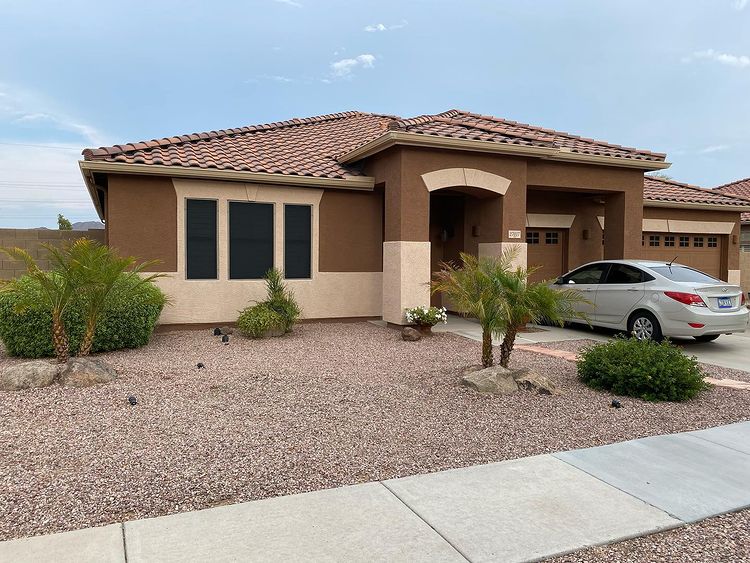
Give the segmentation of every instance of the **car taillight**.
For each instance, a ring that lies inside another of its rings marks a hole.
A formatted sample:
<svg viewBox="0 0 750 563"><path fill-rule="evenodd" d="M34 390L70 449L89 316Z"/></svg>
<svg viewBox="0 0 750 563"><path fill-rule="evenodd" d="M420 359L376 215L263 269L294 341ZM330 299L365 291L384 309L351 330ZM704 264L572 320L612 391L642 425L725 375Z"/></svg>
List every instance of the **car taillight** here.
<svg viewBox="0 0 750 563"><path fill-rule="evenodd" d="M706 307L706 304L700 296L696 294L692 293L678 292L671 291L667 291L663 293L668 297L686 305L701 307Z"/></svg>
<svg viewBox="0 0 750 563"><path fill-rule="evenodd" d="M744 293L741 293L741 301L740 305L743 306L746 304L746 300L745 295Z"/></svg>

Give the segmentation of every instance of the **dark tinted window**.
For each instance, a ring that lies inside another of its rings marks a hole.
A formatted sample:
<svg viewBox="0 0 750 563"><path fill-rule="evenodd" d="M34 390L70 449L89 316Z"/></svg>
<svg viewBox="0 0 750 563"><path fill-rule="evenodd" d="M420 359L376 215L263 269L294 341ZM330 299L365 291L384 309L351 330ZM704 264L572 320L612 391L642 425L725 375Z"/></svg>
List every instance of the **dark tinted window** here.
<svg viewBox="0 0 750 563"><path fill-rule="evenodd" d="M285 233L284 246L284 275L288 279L311 278L311 207L307 205L285 205L284 229Z"/></svg>
<svg viewBox="0 0 750 563"><path fill-rule="evenodd" d="M702 272L684 266L676 265L669 266L665 264L664 266L650 266L651 269L670 280L678 282L711 283L715 283L721 281Z"/></svg>
<svg viewBox="0 0 750 563"><path fill-rule="evenodd" d="M564 283L568 283L572 282L576 284L595 284L600 283L602 275L609 265L605 263L599 263L586 266L567 275L563 279Z"/></svg>
<svg viewBox="0 0 750 563"><path fill-rule="evenodd" d="M186 203L186 275L188 279L217 279L217 202L212 200L200 200L188 199Z"/></svg>
<svg viewBox="0 0 750 563"><path fill-rule="evenodd" d="M644 273L640 270L632 266L624 264L613 264L608 272L605 283L610 284L627 284L640 283L644 281Z"/></svg>
<svg viewBox="0 0 750 563"><path fill-rule="evenodd" d="M249 202L229 202L229 269L230 279L261 279L267 271L273 267L273 204Z"/></svg>

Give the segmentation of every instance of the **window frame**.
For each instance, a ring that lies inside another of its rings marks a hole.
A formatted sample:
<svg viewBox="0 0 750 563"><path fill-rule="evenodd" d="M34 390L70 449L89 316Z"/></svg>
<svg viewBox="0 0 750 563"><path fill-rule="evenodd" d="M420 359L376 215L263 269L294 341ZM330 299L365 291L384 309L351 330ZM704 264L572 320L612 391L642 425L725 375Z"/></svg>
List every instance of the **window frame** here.
<svg viewBox="0 0 750 563"><path fill-rule="evenodd" d="M693 248L704 248L705 246L704 241L705 243L705 237L701 236L693 236L692 238Z"/></svg>
<svg viewBox="0 0 750 563"><path fill-rule="evenodd" d="M604 278L600 283L602 285L622 285L641 284L655 279L642 269L632 265L618 262L615 263L611 263L609 269L608 269ZM609 278L611 274L616 267L620 267L629 268L639 273L639 281L614 282L610 282Z"/></svg>
<svg viewBox="0 0 750 563"><path fill-rule="evenodd" d="M526 241L527 245L540 245L541 243L540 231L536 230L526 230ZM532 239L536 238L536 240Z"/></svg>
<svg viewBox="0 0 750 563"><path fill-rule="evenodd" d="M556 246L560 244L561 235L559 231L545 231L545 239L544 244L547 245ZM549 241L554 237L554 243Z"/></svg>
<svg viewBox="0 0 750 563"><path fill-rule="evenodd" d="M246 282L263 281L263 275L258 278L232 278L231 273L231 203L251 204L272 205L272 221L271 236L272 262L270 268L277 267L276 260L276 202L261 200L231 199L226 199L226 218L226 238L227 236L226 245L227 258L226 273L228 281Z"/></svg>
<svg viewBox="0 0 750 563"><path fill-rule="evenodd" d="M220 202L218 198L195 197L184 196L183 211L184 223L183 227L184 245L183 251L184 265L184 280L192 282L195 281L220 281ZM216 257L215 262L215 277L209 278L195 278L187 276L189 268L188 251L188 201L211 201L215 203L215 253Z"/></svg>
<svg viewBox="0 0 750 563"><path fill-rule="evenodd" d="M609 272L611 264L607 262L595 262L580 267L567 274L561 276L562 283L560 285L570 285L570 280L573 276L587 268L602 267L602 271L598 282L580 283L581 284L574 283L571 285L598 285L602 284L602 280L605 280Z"/></svg>
<svg viewBox="0 0 750 563"><path fill-rule="evenodd" d="M649 247L654 248L661 247L661 235L649 235Z"/></svg>
<svg viewBox="0 0 750 563"><path fill-rule="evenodd" d="M314 279L315 275L314 252L314 222L315 218L314 211L314 205L309 203L302 203L284 202L282 208L282 228L283 244L282 253L283 275L284 279L304 281ZM286 206L304 207L308 207L310 211L310 241L309 245L310 261L310 272L308 277L301 277L287 278L286 267L286 251L287 247L286 232Z"/></svg>

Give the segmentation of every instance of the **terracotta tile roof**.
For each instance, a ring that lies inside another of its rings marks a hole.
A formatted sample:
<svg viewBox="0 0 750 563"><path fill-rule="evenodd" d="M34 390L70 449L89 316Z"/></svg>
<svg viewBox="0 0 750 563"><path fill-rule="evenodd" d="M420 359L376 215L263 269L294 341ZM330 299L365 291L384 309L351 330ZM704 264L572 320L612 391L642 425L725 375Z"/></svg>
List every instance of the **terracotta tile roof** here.
<svg viewBox="0 0 750 563"><path fill-rule="evenodd" d="M379 137L389 131L399 131L431 136L478 140L496 143L553 148L577 153L647 161L663 162L665 155L616 145L493 117L456 110L451 110L440 114L420 116L408 119L354 111L225 130L207 132L84 150L84 159L123 163L205 168L333 178L341 178L362 175L357 165L338 163L337 158Z"/></svg>
<svg viewBox="0 0 750 563"><path fill-rule="evenodd" d="M746 207L750 207L750 200L720 192L714 189L703 188L660 178L644 175L644 200L680 203L686 203Z"/></svg>
<svg viewBox="0 0 750 563"><path fill-rule="evenodd" d="M737 196L750 200L750 178L747 178L719 186L714 189L726 194ZM742 214L741 219L742 223L750 223L750 211Z"/></svg>

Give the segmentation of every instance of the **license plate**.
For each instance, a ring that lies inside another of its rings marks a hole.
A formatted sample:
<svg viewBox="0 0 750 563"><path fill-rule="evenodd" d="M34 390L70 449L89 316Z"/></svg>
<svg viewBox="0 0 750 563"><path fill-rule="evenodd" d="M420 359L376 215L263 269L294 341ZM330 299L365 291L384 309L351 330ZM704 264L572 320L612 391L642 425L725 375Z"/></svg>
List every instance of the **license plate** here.
<svg viewBox="0 0 750 563"><path fill-rule="evenodd" d="M729 297L719 297L718 300L718 307L721 308L730 308L733 306L732 303L732 299Z"/></svg>

